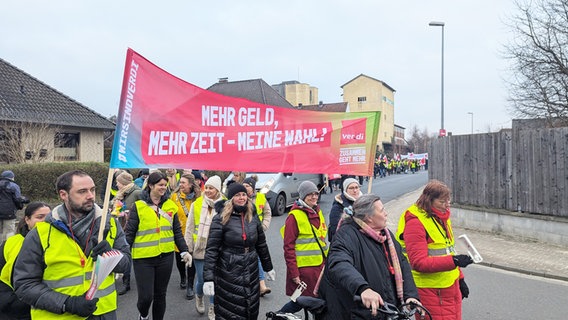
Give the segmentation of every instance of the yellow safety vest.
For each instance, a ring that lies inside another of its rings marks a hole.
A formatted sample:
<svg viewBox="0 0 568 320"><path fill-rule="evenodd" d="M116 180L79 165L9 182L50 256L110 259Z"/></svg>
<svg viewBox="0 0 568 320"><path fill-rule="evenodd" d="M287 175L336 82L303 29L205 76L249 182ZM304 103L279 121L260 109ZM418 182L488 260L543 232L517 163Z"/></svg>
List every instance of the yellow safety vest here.
<svg viewBox="0 0 568 320"><path fill-rule="evenodd" d="M447 222L449 235L447 240L440 231L441 227L432 218L428 217L427 213L414 204L406 211L416 216L419 219L428 235L434 241L428 244L428 256L446 256L455 254L454 245L454 238L452 233L451 222L448 218ZM457 267L449 271L445 271L430 273L423 273L413 269L412 272L415 283L418 288L446 288L451 286L459 276L459 269ZM407 256L405 242L400 238L404 231L406 221L403 213L400 218L396 235L396 239L401 244L405 256Z"/></svg>
<svg viewBox="0 0 568 320"><path fill-rule="evenodd" d="M139 200L135 202L139 219L138 229L132 247L132 259L155 257L163 253L173 252L175 248L173 225L172 221L177 213L178 207L174 201L167 199L158 210L159 214L143 200ZM169 215L169 218L164 217Z"/></svg>
<svg viewBox="0 0 568 320"><path fill-rule="evenodd" d="M89 290L94 263L90 255L86 256L77 243L65 233L57 229L47 222L38 222L36 226L44 252L44 259L46 266L43 276L43 282L54 291L71 296L82 296ZM117 294L115 288L114 274L110 273L103 281L95 295L98 299L97 308L93 315L101 315L117 309ZM54 314L46 310L31 308L31 319L86 319L86 317L65 313L61 315ZM106 238L112 248L114 241L117 234L116 219L110 218L110 230ZM80 265L83 260L84 267Z"/></svg>
<svg viewBox="0 0 568 320"><path fill-rule="evenodd" d="M320 221L320 225L317 230L310 222L307 215L304 211L297 209L294 210L291 210L289 214L294 215L298 227L299 233L295 243L296 262L298 267L317 266L321 265L324 262L322 254L322 248L327 257L328 247L325 241L327 233L327 229L322 211L320 209L318 213ZM284 237L285 225L280 229L282 237ZM316 240L314 236L314 231L319 239Z"/></svg>
<svg viewBox="0 0 568 320"><path fill-rule="evenodd" d="M195 200L193 204L194 210L193 212L194 216L194 229L193 236L194 244L197 240L198 230L200 222L200 215L202 207L203 201L203 196L200 196Z"/></svg>
<svg viewBox="0 0 568 320"><path fill-rule="evenodd" d="M256 194L255 204L258 216L259 216L260 221L263 221L264 214L263 211L264 207L266 204L267 200L265 194L258 192Z"/></svg>
<svg viewBox="0 0 568 320"><path fill-rule="evenodd" d="M0 280L9 286L13 289L12 282L12 274L13 266L22 246L25 237L18 233L19 234L14 235L7 239L4 246L4 250L3 254L6 262L0 273Z"/></svg>

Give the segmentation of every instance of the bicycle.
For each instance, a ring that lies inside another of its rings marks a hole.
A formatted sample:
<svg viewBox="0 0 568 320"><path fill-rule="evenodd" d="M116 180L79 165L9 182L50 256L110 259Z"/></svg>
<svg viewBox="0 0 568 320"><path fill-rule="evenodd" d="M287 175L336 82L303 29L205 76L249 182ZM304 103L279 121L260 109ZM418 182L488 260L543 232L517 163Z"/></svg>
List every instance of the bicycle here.
<svg viewBox="0 0 568 320"><path fill-rule="evenodd" d="M267 320L302 320L302 318L294 313L303 309L304 309L305 319L310 319L310 317L317 320L323 317L325 310L325 300L311 297L299 296L294 304L289 303L287 304L296 308L290 309L282 308L281 310L274 312L269 312L265 315ZM393 304L386 302L376 311L380 312L375 316L370 316L370 319L401 320L412 320L416 319L416 313L424 314L417 319L432 320L432 317L429 311L421 305L413 303L402 304L399 309ZM354 297L354 301L363 304L360 296ZM333 315L328 315L328 318L333 318Z"/></svg>

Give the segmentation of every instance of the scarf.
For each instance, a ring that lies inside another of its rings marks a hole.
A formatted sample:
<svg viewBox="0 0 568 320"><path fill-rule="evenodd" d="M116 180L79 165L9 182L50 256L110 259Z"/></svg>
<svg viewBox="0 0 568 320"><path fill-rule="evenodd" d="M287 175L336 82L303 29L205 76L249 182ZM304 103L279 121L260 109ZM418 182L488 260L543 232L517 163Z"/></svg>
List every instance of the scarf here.
<svg viewBox="0 0 568 320"><path fill-rule="evenodd" d="M113 197L113 202L116 198L116 200L123 200L127 194L131 192L131 191L134 187L134 183L132 182L125 186L121 189L118 190L114 198Z"/></svg>
<svg viewBox="0 0 568 320"><path fill-rule="evenodd" d="M343 195L349 200L353 202L357 199L348 194L346 190L344 192L343 190ZM361 196L361 194L363 193L359 192L359 196Z"/></svg>
<svg viewBox="0 0 568 320"><path fill-rule="evenodd" d="M209 198L204 195L203 198L203 203L205 206L202 205L200 216L200 220L199 224L197 237L194 250L193 252L197 259L203 259L211 224L213 218L217 213L214 208L214 203L222 199L220 195L219 195L218 199L214 200Z"/></svg>
<svg viewBox="0 0 568 320"><path fill-rule="evenodd" d="M364 234L378 243L384 245L385 240L387 242L393 266L397 297L399 298L401 304L405 303L404 302L403 291L403 284L402 273L397 253L389 230L386 228L378 232L369 227L363 220L350 216L356 224L360 226L360 232ZM349 216L345 214L342 220Z"/></svg>
<svg viewBox="0 0 568 320"><path fill-rule="evenodd" d="M71 228L75 239L83 251L92 249L97 242L99 223L95 221L98 217L102 216L102 210L97 205L86 215L82 218L71 223ZM65 226L69 227L69 214L65 205L59 205L52 210L52 220L60 220ZM91 243L87 246L88 241ZM88 255L88 251L84 253Z"/></svg>

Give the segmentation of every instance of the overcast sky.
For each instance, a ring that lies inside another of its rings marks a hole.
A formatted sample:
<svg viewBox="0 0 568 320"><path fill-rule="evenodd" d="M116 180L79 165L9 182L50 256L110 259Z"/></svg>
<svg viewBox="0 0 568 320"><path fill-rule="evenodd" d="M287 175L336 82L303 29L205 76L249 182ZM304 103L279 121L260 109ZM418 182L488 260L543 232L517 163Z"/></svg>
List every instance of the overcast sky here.
<svg viewBox="0 0 568 320"><path fill-rule="evenodd" d="M503 81L508 64L500 52L511 33L503 22L515 11L511 0L457 1L453 0L405 1L359 0L219 1L19 1L3 2L0 23L0 57L54 88L106 117L117 114L126 51L129 47L172 74L205 89L222 77L228 77L230 81L261 78L271 85L293 79L319 88L319 100L329 103L342 101L342 85L362 73L385 82L395 89L395 123L409 129L414 125L433 133L440 129L441 71L441 28L427 26L430 21L445 21L445 101L445 128L455 134L471 133L471 111L474 132L488 132L511 127L511 118L506 105L507 92Z"/></svg>

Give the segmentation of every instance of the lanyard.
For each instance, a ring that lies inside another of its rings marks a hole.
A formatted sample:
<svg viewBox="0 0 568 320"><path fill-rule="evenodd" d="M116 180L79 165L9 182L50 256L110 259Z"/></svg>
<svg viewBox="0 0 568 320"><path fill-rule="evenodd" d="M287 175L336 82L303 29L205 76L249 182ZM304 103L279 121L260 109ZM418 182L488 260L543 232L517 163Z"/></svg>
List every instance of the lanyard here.
<svg viewBox="0 0 568 320"><path fill-rule="evenodd" d="M445 226L445 225L440 222L432 216L432 221L433 219L434 224L439 232L444 238L446 245L446 250L447 254L451 254L449 252L454 250L451 244L451 232ZM440 224L441 225L445 232L442 232L442 231L438 225Z"/></svg>
<svg viewBox="0 0 568 320"><path fill-rule="evenodd" d="M81 255L80 248L78 244L79 239L74 236L72 225L72 221L68 226L70 230L78 255L79 255L81 267L84 268L85 266L85 259L83 255ZM94 225L95 219L93 218L89 232L89 234L86 240L85 249L85 256L88 252L89 241L91 237ZM74 240L77 239L77 241Z"/></svg>

